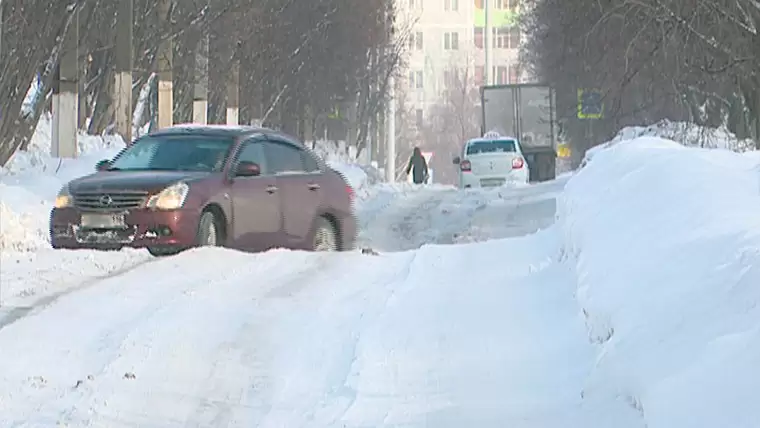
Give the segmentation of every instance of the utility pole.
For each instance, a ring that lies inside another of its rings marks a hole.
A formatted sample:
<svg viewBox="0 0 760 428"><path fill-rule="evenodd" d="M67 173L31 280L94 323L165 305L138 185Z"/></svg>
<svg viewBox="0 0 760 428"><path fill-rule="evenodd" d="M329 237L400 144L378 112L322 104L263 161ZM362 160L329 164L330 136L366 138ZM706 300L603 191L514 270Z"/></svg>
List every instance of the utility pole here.
<svg viewBox="0 0 760 428"><path fill-rule="evenodd" d="M172 0L159 0L160 2L157 11L161 29L163 34L159 45L157 62L158 70L158 128L160 129L172 126L173 122L173 43L171 35L172 25L172 19L171 15L173 8L173 4Z"/></svg>
<svg viewBox="0 0 760 428"><path fill-rule="evenodd" d="M490 18L491 0L483 0L484 8L484 22L485 26L484 31L484 38L485 70L484 76L486 85L492 85L494 80L493 78L492 55L492 35L493 31Z"/></svg>
<svg viewBox="0 0 760 428"><path fill-rule="evenodd" d="M204 124L208 124L208 97L209 75L208 57L209 55L209 37L208 28L209 22L205 19L201 36L196 50L195 61L194 95L193 100L193 123Z"/></svg>
<svg viewBox="0 0 760 428"><path fill-rule="evenodd" d="M66 158L75 158L77 154L78 107L79 75L78 43L79 39L79 8L75 7L71 20L64 36L63 47L58 68L55 77L52 102L53 106L53 113L51 155L55 157Z"/></svg>
<svg viewBox="0 0 760 428"><path fill-rule="evenodd" d="M387 129L386 133L387 137L386 158L386 180L391 183L396 181L396 130L395 121L396 111L395 88L395 78L391 73L388 83L388 91L389 95L388 100L388 112L386 117Z"/></svg>
<svg viewBox="0 0 760 428"><path fill-rule="evenodd" d="M3 25L4 15L3 8L3 4L2 0L0 0L0 58L2 58L3 50L2 42L3 36L4 27Z"/></svg>
<svg viewBox="0 0 760 428"><path fill-rule="evenodd" d="M240 121L239 116L239 108L240 104L239 95L239 86L240 82L239 75L239 46L233 41L230 60L231 62L230 71L227 84L227 96L226 123L229 125L239 125Z"/></svg>
<svg viewBox="0 0 760 428"><path fill-rule="evenodd" d="M132 86L133 50L133 0L119 0L117 9L115 59L115 82L114 89L115 111L115 119L117 131L124 139L128 145L132 142Z"/></svg>

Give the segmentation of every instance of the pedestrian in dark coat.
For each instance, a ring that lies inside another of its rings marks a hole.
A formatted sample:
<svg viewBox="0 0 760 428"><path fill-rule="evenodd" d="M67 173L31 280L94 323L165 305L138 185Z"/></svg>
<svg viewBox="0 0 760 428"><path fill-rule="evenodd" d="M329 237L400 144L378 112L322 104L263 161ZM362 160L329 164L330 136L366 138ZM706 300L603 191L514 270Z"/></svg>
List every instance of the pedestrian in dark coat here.
<svg viewBox="0 0 760 428"><path fill-rule="evenodd" d="M415 147L412 155L409 160L406 170L407 176L411 171L413 175L413 182L416 184L420 184L425 183L428 179L428 166L426 161L419 147Z"/></svg>

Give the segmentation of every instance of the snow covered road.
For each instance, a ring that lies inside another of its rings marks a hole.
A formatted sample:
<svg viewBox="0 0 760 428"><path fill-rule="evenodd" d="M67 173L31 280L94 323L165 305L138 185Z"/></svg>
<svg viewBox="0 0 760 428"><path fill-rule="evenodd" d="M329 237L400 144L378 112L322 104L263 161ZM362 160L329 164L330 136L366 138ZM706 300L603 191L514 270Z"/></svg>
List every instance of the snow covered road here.
<svg viewBox="0 0 760 428"><path fill-rule="evenodd" d="M572 280L552 259L558 249L554 234L544 233L534 237L460 246L427 246L417 251L366 257L359 254L312 254L277 251L257 256L207 248L154 262L61 297L44 310L0 328L0 381L5 387L0 395L0 426L197 427L319 427L418 426L457 427L468 425L524 427L589 426L599 408L617 416L628 411L617 403L589 407L581 402L582 383L593 361L592 349L587 345L583 320L574 309ZM473 267L499 265L498 270ZM524 246L526 239L538 245Z"/></svg>
<svg viewBox="0 0 760 428"><path fill-rule="evenodd" d="M595 358L575 303L573 275L555 261L561 252L557 234L551 230L524 237L458 245L423 245L522 235L553 223L555 198L562 182L527 188L461 192L449 188L381 189L361 208L362 242L384 252L378 256L277 251L255 255L217 249L202 249L151 262L129 254L121 267L99 276L91 271L67 290L7 314L0 327L0 426L187 427L244 427L497 426L524 427L588 426L603 419L617 427L639 427L636 413L625 403L584 401L580 393ZM95 260L115 254L79 252Z"/></svg>
<svg viewBox="0 0 760 428"><path fill-rule="evenodd" d="M426 244L449 244L521 236L546 228L553 224L556 207L556 199L568 178L563 178L555 181L524 187L483 190L477 189L463 191L447 186L435 186L385 185L377 186L374 197L357 207L360 226L358 245L382 251L402 251L416 249Z"/></svg>

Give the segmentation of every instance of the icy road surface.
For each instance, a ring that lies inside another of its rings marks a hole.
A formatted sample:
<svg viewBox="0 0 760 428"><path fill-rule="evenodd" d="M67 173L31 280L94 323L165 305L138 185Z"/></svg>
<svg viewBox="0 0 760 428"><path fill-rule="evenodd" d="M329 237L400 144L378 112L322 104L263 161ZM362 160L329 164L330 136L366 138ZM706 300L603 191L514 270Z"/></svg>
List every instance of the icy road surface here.
<svg viewBox="0 0 760 428"><path fill-rule="evenodd" d="M0 426L142 427L376 427L380 426L489 427L641 427L640 415L627 403L610 399L582 400L583 384L596 359L574 297L572 273L556 261L560 255L558 236L551 229L526 237L514 237L553 223L553 198L561 186L552 184L534 188L466 193L440 187L407 192L387 187L362 205L362 242L382 251L379 257L359 254L315 254L281 251L253 255L218 249L194 250L172 258L148 261L131 254L124 266L103 271L83 269L79 284L73 269L64 272L68 292L35 300L0 319ZM478 243L419 247L423 244L484 240L488 235L514 238ZM17 262L30 290L38 280L28 263ZM93 261L114 256L89 253Z"/></svg>

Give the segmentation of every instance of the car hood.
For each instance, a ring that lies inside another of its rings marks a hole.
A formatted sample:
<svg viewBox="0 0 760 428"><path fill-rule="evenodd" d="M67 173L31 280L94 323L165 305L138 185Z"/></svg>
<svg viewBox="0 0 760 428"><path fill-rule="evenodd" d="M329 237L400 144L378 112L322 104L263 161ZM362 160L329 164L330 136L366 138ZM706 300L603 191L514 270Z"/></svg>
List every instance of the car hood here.
<svg viewBox="0 0 760 428"><path fill-rule="evenodd" d="M174 183L181 181L196 181L209 177L213 173L203 172L173 171L103 171L76 179L69 183L69 190L74 193L81 192L91 192L125 190L142 190L150 192L159 191Z"/></svg>

